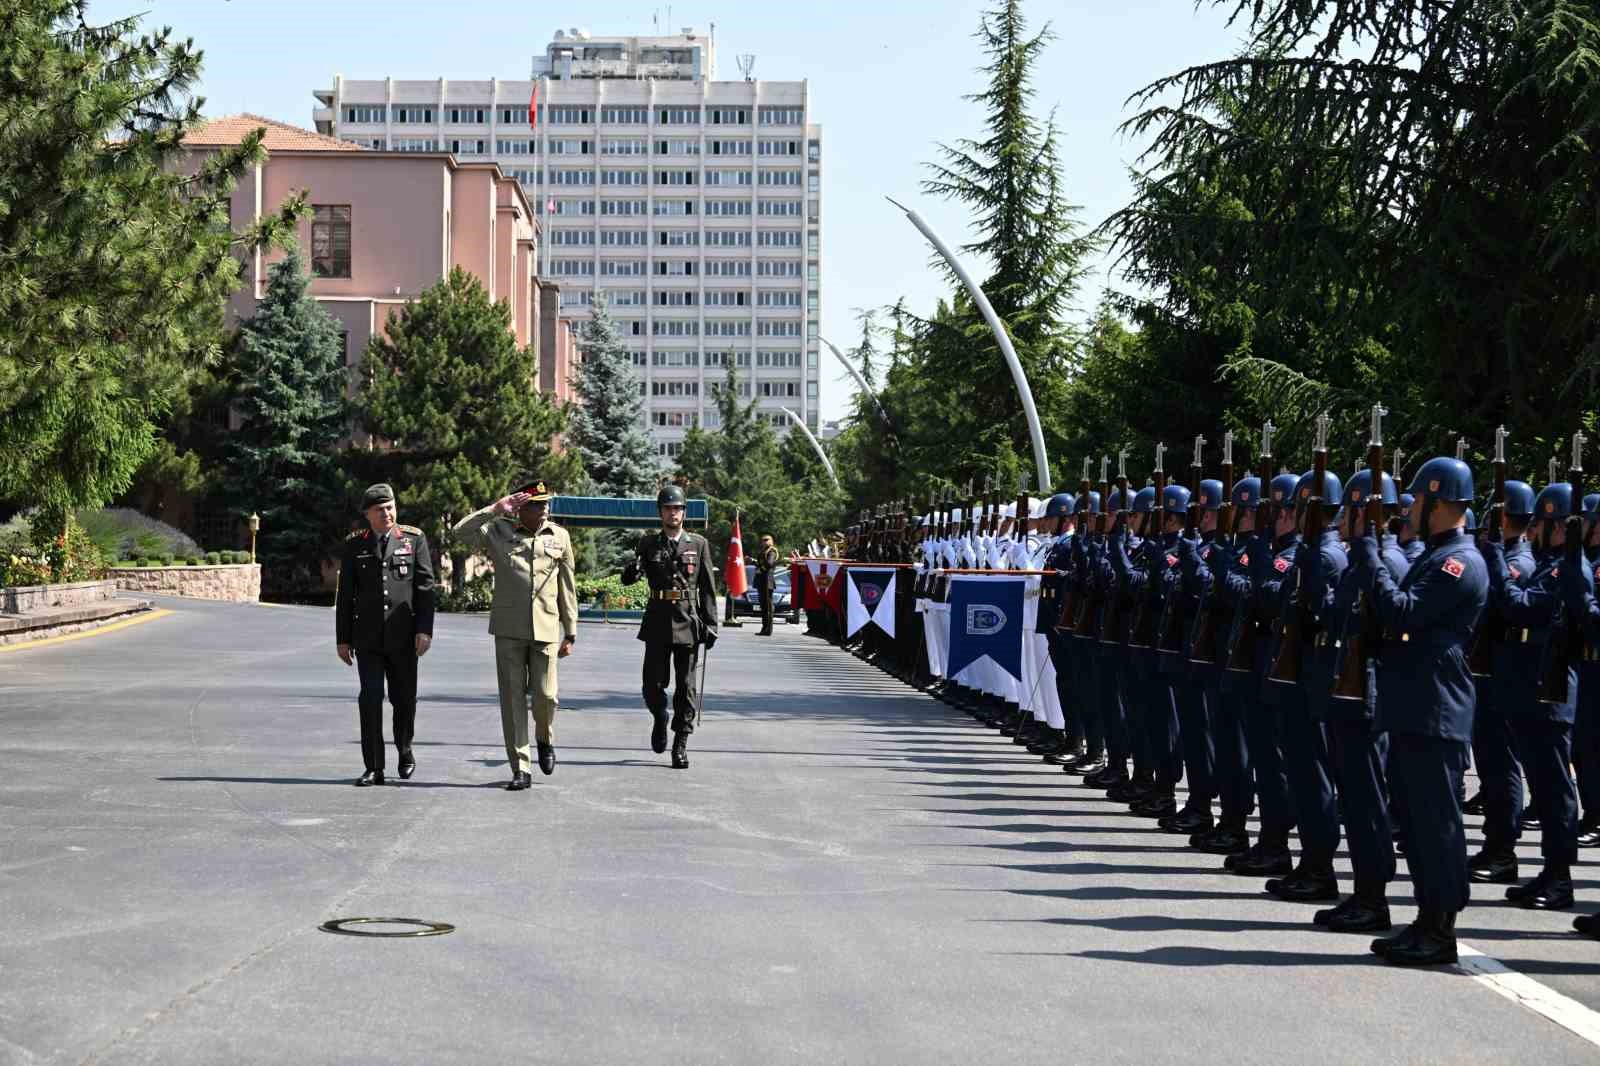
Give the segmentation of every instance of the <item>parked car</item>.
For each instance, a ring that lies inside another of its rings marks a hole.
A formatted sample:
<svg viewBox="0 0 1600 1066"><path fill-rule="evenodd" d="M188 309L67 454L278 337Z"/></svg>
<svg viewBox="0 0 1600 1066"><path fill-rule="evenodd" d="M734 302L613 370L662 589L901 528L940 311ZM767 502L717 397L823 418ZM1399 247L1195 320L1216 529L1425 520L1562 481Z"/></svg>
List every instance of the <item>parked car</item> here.
<svg viewBox="0 0 1600 1066"><path fill-rule="evenodd" d="M755 585L755 569L753 565L746 564L746 577L747 591L734 601L735 616L748 615L760 617L760 599L759 592ZM786 569L774 570L774 580L773 603L775 617L786 614L790 609L790 576Z"/></svg>

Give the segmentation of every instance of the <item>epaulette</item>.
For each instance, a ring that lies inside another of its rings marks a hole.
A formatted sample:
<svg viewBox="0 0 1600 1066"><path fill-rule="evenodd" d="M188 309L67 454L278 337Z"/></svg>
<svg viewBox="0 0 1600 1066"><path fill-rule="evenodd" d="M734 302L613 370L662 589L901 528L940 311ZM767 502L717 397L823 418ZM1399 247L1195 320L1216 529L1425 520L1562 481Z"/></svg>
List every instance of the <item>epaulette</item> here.
<svg viewBox="0 0 1600 1066"><path fill-rule="evenodd" d="M348 534L346 540L351 541L359 539L363 537L367 534L368 530L355 530Z"/></svg>
<svg viewBox="0 0 1600 1066"><path fill-rule="evenodd" d="M403 532L415 535L422 535L423 531L418 527L412 525L402 524L397 524L397 528Z"/></svg>

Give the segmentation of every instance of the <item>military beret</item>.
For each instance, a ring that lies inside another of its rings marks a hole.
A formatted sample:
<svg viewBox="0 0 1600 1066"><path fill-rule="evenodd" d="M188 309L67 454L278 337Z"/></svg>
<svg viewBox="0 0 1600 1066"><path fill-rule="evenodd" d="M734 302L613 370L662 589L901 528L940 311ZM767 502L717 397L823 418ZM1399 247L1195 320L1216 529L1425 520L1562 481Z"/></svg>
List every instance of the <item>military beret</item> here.
<svg viewBox="0 0 1600 1066"><path fill-rule="evenodd" d="M392 487L384 482L369 486L365 491L363 497L362 510L366 510L374 506L394 501L395 497Z"/></svg>
<svg viewBox="0 0 1600 1066"><path fill-rule="evenodd" d="M515 493L524 492L529 494L532 502L548 502L553 495L543 479L530 476L518 478L511 492Z"/></svg>

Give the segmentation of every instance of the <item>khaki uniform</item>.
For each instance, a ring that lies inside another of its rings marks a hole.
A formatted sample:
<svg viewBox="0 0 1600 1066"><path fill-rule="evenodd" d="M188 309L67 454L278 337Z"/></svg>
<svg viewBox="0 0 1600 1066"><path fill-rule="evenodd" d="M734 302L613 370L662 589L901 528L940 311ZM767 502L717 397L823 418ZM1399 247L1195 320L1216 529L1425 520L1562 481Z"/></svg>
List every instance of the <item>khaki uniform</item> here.
<svg viewBox="0 0 1600 1066"><path fill-rule="evenodd" d="M577 611L572 543L566 530L548 521L531 534L515 516L499 515L490 507L469 515L453 528L463 542L490 555L496 579L489 631L495 637L497 673L504 737L511 772L530 772L528 725L530 696L538 744L553 745L553 723L558 701L557 656L561 640L576 637Z"/></svg>

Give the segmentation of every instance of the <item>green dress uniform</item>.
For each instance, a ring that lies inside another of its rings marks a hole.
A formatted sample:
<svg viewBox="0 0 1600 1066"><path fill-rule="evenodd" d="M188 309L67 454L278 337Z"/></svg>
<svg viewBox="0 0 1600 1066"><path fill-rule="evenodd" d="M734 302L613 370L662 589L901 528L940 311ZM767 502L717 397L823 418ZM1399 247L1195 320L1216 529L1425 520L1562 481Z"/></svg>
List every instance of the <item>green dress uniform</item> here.
<svg viewBox="0 0 1600 1066"><path fill-rule="evenodd" d="M401 765L410 762L415 719L418 666L415 638L418 634L432 636L434 613L434 571L427 539L418 527L398 524L381 537L369 529L351 534L344 543L336 596L336 642L354 647L360 681L359 710L363 758L367 771L384 772L382 708L386 683L393 714L393 734Z"/></svg>
<svg viewBox="0 0 1600 1066"><path fill-rule="evenodd" d="M624 568L623 583L632 584L642 575L649 580L650 596L637 636L646 646L643 667L643 698L652 715L663 717L667 703L666 686L675 675L671 729L683 737L693 732L698 704L695 674L697 645L715 643L718 618L714 560L705 537L683 530L675 540L662 531L644 535L638 543L636 557Z"/></svg>
<svg viewBox="0 0 1600 1066"><path fill-rule="evenodd" d="M498 686L508 764L513 774L530 772L528 725L531 699L536 741L541 748L553 746L553 725L558 702L557 656L561 642L577 636L577 605L572 542L567 531L549 520L530 532L516 516L499 515L492 506L465 517L453 530L467 544L490 555L496 578L488 632L494 635Z"/></svg>

